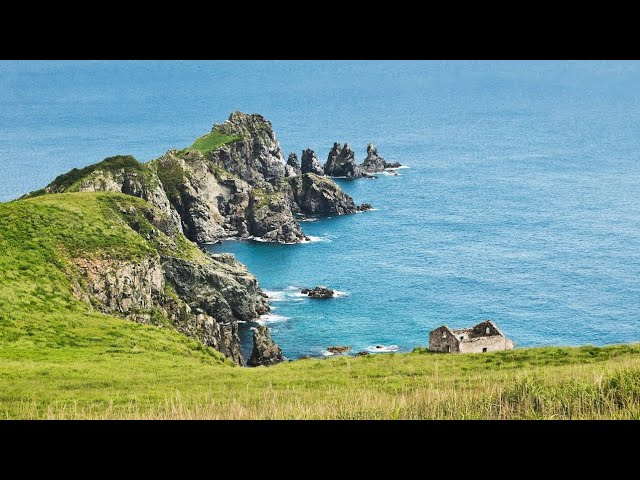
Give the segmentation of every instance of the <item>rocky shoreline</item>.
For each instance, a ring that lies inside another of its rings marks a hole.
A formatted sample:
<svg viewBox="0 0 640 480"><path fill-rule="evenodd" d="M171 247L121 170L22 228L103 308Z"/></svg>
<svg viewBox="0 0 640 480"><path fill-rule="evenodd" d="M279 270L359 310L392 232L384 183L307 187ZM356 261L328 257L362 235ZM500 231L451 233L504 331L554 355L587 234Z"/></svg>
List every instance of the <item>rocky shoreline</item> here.
<svg viewBox="0 0 640 480"><path fill-rule="evenodd" d="M370 143L367 148L367 156L362 164L355 164L355 153L348 144L333 143L325 165L321 164L313 150L303 150L299 164L297 154L291 153L286 161L270 122L260 115L233 112L227 121L213 126L211 132L197 139L190 148L170 151L145 165L130 156L110 157L99 163L61 175L46 187L24 197L73 192L107 192L120 193L145 200L152 206L148 209L119 212L134 230L151 242L162 236L164 242L175 246L161 249L163 254L150 255L144 262L75 260L85 280L78 285L76 295L101 311L147 324L156 311L173 324L176 329L220 351L237 364L243 364L238 333L238 322L253 321L270 310L267 301L254 276L231 255L205 255L198 261L182 258L173 251L183 237L199 245L216 243L229 238L252 239L265 242L293 244L309 241L300 226L299 217L349 214L373 209L369 203L359 205L329 177L364 178L400 165L387 163ZM254 350L248 363L253 366L273 364L283 360L282 353L271 338L267 329L256 327L254 334Z"/></svg>

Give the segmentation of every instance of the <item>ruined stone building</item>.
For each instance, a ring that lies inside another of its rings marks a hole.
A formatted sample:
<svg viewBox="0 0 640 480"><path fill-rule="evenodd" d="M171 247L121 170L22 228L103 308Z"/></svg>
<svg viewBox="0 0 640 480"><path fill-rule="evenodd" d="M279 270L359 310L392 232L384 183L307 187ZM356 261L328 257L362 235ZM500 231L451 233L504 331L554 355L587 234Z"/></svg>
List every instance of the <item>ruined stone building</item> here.
<svg viewBox="0 0 640 480"><path fill-rule="evenodd" d="M438 328L430 332L429 339L429 348L431 351L447 353L478 353L501 350L508 350L513 349L513 342L504 335L492 321L488 320L478 324L471 328L455 329L451 329L445 325Z"/></svg>

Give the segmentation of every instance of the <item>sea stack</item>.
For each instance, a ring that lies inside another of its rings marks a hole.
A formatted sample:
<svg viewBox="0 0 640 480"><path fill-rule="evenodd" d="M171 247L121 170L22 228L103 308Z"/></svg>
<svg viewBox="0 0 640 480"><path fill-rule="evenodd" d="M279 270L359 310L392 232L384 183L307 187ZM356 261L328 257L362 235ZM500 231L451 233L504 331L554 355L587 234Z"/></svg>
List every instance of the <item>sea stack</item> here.
<svg viewBox="0 0 640 480"><path fill-rule="evenodd" d="M344 147L339 143L335 142L329 154L324 170L326 175L336 177L357 178L362 177L362 173L355 161L355 156L354 152L349 145L345 143Z"/></svg>
<svg viewBox="0 0 640 480"><path fill-rule="evenodd" d="M280 348L273 340L268 329L265 325L257 325L253 333L253 340L254 346L250 357L247 363L247 365L251 367L262 366L270 366L285 361L284 357Z"/></svg>
<svg viewBox="0 0 640 480"><path fill-rule="evenodd" d="M290 152L287 162L285 166L285 177L292 177L297 176L302 174L300 164L298 163L298 159L296 153Z"/></svg>
<svg viewBox="0 0 640 480"><path fill-rule="evenodd" d="M318 160L314 151L310 149L307 149L302 152L301 168L302 174L310 173L318 175L324 175L324 171L322 166Z"/></svg>

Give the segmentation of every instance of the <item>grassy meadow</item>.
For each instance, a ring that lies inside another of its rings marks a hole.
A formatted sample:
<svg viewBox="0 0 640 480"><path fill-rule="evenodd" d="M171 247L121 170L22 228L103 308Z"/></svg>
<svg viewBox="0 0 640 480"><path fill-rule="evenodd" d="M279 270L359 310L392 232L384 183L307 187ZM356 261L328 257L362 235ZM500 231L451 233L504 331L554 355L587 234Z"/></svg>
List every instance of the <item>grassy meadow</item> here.
<svg viewBox="0 0 640 480"><path fill-rule="evenodd" d="M70 257L135 258L157 253L167 239L158 236L153 243L134 232L119 211L124 201L141 208L145 202L120 195L78 193L46 196L0 204L0 418L89 419L379 419L579 419L640 418L640 345L568 348L551 347L466 355L434 354L420 348L412 353L302 360L252 369L237 367L212 350L164 326L147 326L97 313L73 296L74 271ZM181 245L184 255L199 255L197 247Z"/></svg>

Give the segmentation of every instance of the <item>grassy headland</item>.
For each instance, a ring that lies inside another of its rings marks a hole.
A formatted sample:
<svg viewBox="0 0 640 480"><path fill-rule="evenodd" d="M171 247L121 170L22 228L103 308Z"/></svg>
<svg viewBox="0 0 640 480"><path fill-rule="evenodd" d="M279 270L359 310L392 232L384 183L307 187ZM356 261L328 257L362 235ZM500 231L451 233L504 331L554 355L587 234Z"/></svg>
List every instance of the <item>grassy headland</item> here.
<svg viewBox="0 0 640 480"><path fill-rule="evenodd" d="M640 418L640 345L569 348L538 348L471 355L438 355L419 349L409 354L389 354L295 361L267 368L246 369L234 366L215 351L164 326L146 326L95 312L73 296L74 269L70 257L133 258L160 251L169 240L160 234L147 241L143 216L128 218L132 207L142 213L147 204L139 199L118 194L78 193L46 196L0 204L0 418L531 418ZM202 253L188 242L176 247L182 256L195 258ZM134 222L141 236L131 227Z"/></svg>

